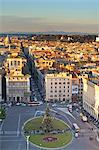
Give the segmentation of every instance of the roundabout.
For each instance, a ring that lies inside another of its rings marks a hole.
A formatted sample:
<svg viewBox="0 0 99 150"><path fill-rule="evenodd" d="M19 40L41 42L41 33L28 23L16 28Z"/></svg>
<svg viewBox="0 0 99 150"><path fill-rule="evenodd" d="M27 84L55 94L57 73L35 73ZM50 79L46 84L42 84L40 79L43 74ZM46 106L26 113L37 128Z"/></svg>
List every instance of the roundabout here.
<svg viewBox="0 0 99 150"><path fill-rule="evenodd" d="M56 118L51 117L48 111L50 111L46 109L46 111L44 117L37 117L33 118L30 120L29 120L25 123L23 128L24 134L25 137L29 136L29 142L34 145L38 147L51 149L54 148L52 149L56 148L59 149L65 147L71 143L73 136L71 131L68 125L64 122L63 121Z"/></svg>

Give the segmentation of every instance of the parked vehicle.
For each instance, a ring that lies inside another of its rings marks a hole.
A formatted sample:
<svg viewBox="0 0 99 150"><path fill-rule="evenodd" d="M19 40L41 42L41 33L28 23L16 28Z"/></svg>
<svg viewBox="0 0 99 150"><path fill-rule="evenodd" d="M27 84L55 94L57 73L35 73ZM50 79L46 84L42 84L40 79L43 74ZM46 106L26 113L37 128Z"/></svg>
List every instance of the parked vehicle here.
<svg viewBox="0 0 99 150"><path fill-rule="evenodd" d="M41 101L32 101L34 102L30 102L29 101L28 106L38 106L43 104L43 102Z"/></svg>
<svg viewBox="0 0 99 150"><path fill-rule="evenodd" d="M81 118L83 122L87 122L87 120L88 120L86 116L82 116Z"/></svg>
<svg viewBox="0 0 99 150"><path fill-rule="evenodd" d="M72 104L68 104L67 107L70 112L72 112Z"/></svg>
<svg viewBox="0 0 99 150"><path fill-rule="evenodd" d="M77 132L73 135L77 138L78 138L78 134Z"/></svg>
<svg viewBox="0 0 99 150"><path fill-rule="evenodd" d="M79 126L75 123L73 123L73 129L74 129L76 133L80 131L80 130Z"/></svg>

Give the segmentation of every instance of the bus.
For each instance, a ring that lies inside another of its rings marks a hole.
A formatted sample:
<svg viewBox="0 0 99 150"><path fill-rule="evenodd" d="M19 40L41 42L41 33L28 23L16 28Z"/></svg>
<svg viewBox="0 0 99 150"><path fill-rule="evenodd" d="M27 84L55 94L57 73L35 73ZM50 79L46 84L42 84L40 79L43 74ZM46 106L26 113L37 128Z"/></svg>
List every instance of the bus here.
<svg viewBox="0 0 99 150"><path fill-rule="evenodd" d="M34 101L32 102L28 102L28 106L38 106L43 104L43 102L41 101Z"/></svg>
<svg viewBox="0 0 99 150"><path fill-rule="evenodd" d="M80 130L79 126L75 123L73 123L73 130L74 128L75 132L79 132Z"/></svg>

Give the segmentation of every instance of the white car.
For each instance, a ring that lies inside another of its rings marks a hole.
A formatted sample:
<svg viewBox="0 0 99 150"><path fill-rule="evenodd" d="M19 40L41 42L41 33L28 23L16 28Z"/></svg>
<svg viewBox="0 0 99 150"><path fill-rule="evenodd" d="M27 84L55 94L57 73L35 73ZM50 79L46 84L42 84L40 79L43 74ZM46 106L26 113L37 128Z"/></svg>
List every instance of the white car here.
<svg viewBox="0 0 99 150"><path fill-rule="evenodd" d="M2 122L2 119L0 119L0 122Z"/></svg>
<svg viewBox="0 0 99 150"><path fill-rule="evenodd" d="M26 104L25 103L21 103L21 106L26 106Z"/></svg>
<svg viewBox="0 0 99 150"><path fill-rule="evenodd" d="M16 103L16 106L19 106L20 104L21 103Z"/></svg>
<svg viewBox="0 0 99 150"><path fill-rule="evenodd" d="M52 107L56 107L56 104L53 104Z"/></svg>
<svg viewBox="0 0 99 150"><path fill-rule="evenodd" d="M41 101L39 101L39 105L42 105L44 103Z"/></svg>
<svg viewBox="0 0 99 150"><path fill-rule="evenodd" d="M75 136L77 139L78 137L78 133L76 131Z"/></svg>

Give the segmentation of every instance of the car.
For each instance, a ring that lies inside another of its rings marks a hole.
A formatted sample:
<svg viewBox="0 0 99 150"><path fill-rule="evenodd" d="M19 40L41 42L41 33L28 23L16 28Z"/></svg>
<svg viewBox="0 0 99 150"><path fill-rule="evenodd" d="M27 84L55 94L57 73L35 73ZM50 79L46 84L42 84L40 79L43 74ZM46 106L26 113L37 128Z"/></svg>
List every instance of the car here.
<svg viewBox="0 0 99 150"><path fill-rule="evenodd" d="M26 104L25 103L21 103L21 106L26 106Z"/></svg>
<svg viewBox="0 0 99 150"><path fill-rule="evenodd" d="M58 105L54 104L53 103L52 107L56 107Z"/></svg>
<svg viewBox="0 0 99 150"><path fill-rule="evenodd" d="M12 105L12 103L10 103L6 106L11 107Z"/></svg>
<svg viewBox="0 0 99 150"><path fill-rule="evenodd" d="M65 104L65 101L62 101L61 104Z"/></svg>
<svg viewBox="0 0 99 150"><path fill-rule="evenodd" d="M80 109L76 108L76 111L79 112L79 110Z"/></svg>
<svg viewBox="0 0 99 150"><path fill-rule="evenodd" d="M4 120L0 119L0 123L1 122Z"/></svg>
<svg viewBox="0 0 99 150"><path fill-rule="evenodd" d="M98 122L95 126L98 128L99 128L99 124Z"/></svg>
<svg viewBox="0 0 99 150"><path fill-rule="evenodd" d="M73 135L77 138L78 138L78 134L77 132Z"/></svg>
<svg viewBox="0 0 99 150"><path fill-rule="evenodd" d="M87 122L88 120L89 119L85 116L82 116L81 118L83 122Z"/></svg>
<svg viewBox="0 0 99 150"><path fill-rule="evenodd" d="M16 103L16 106L20 106L22 104L20 103Z"/></svg>

